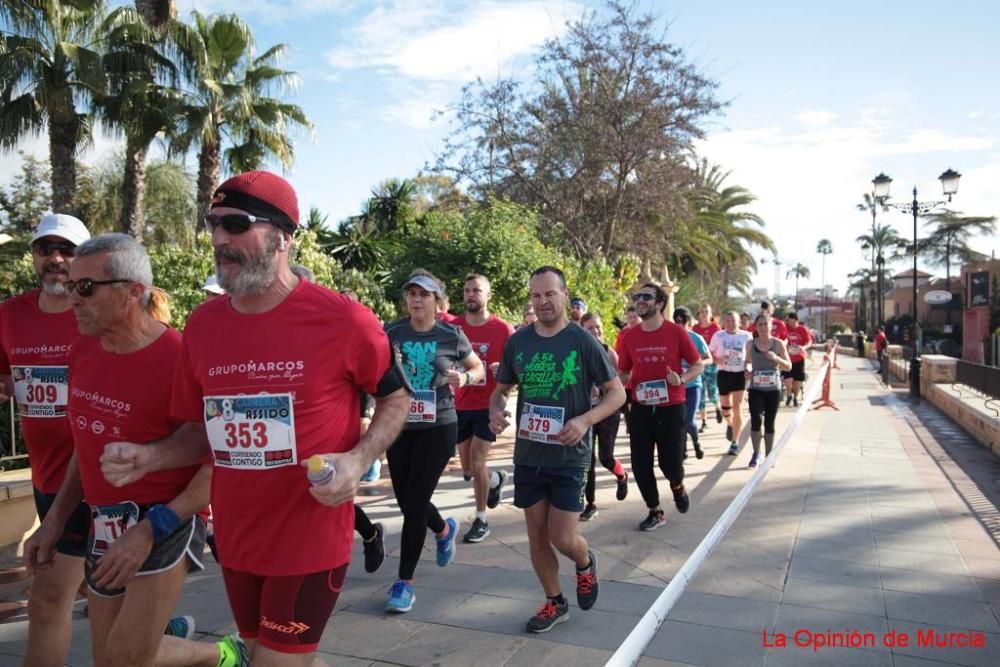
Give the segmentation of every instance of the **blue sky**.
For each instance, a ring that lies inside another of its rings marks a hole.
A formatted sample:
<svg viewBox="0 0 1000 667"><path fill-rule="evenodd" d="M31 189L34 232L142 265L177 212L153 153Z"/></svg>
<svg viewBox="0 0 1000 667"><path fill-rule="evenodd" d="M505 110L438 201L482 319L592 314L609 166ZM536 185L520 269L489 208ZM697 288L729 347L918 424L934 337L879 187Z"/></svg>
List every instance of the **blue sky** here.
<svg viewBox="0 0 1000 667"><path fill-rule="evenodd" d="M819 238L829 238L835 249L826 266L827 282L844 290L847 273L868 263L854 238L870 227L870 216L853 210L874 175L883 170L894 178L893 193L899 201L917 184L922 198L939 199L938 175L950 166L964 174L954 208L969 214L1000 215L1000 88L996 84L1000 50L994 32L1000 21L1000 9L986 2L841 1L836 3L731 0L654 2L641 3L670 23L666 39L682 47L703 72L721 83L719 95L731 105L710 123L699 153L733 172L729 180L749 188L760 198L754 210L765 219L782 261L807 263L814 276L804 283L819 286L820 262L815 250ZM303 210L315 205L335 220L356 212L372 188L386 178L411 176L433 158L448 130L448 116L432 121L432 112L454 102L463 83L476 77L531 76L531 53L543 39L563 33L565 21L602 4L558 0L396 0L179 0L182 16L195 7L204 13L236 11L253 26L260 48L282 41L294 47L287 67L300 73L302 83L294 97L316 124L315 136L298 138L296 166L287 174L298 190ZM910 237L911 219L893 211L881 217ZM764 266L756 283L767 288L774 284L771 264ZM988 253L1000 246L996 237L977 240L977 248ZM99 141L95 151L107 150L108 141Z"/></svg>

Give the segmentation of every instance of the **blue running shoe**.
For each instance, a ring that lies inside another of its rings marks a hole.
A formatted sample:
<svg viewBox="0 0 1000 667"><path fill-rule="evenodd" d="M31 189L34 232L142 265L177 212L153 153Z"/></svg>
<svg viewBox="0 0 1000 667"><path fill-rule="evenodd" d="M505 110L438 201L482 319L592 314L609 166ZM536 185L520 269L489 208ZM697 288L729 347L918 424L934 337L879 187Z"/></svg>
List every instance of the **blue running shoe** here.
<svg viewBox="0 0 1000 667"><path fill-rule="evenodd" d="M192 616L186 615L177 617L171 618L168 623L164 632L164 635L177 637L189 640L194 636L195 630L195 620Z"/></svg>
<svg viewBox="0 0 1000 667"><path fill-rule="evenodd" d="M403 580L397 580L391 587L385 609L389 613L404 613L411 610L415 601L415 596L412 585Z"/></svg>
<svg viewBox="0 0 1000 667"><path fill-rule="evenodd" d="M375 458L367 472L361 477L361 481L366 482L372 482L380 480L381 466L381 459Z"/></svg>
<svg viewBox="0 0 1000 667"><path fill-rule="evenodd" d="M446 519L446 526L448 530L444 538L437 538L437 547L436 562L439 567L445 567L450 563L454 556L456 546L456 539L459 527L459 523L453 518Z"/></svg>

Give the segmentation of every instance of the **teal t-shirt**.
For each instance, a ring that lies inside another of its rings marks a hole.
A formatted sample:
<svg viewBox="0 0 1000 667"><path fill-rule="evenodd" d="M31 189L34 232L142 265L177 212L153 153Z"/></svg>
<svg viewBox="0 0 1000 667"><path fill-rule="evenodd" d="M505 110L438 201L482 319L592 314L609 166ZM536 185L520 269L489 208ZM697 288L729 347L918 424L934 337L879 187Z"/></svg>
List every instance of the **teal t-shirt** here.
<svg viewBox="0 0 1000 667"><path fill-rule="evenodd" d="M690 338L695 346L700 357L704 359L709 356L709 348L703 337L699 334L693 331L689 331ZM685 385L688 387L703 387L702 377L701 373L697 378ZM689 366L682 358L682 372L686 372Z"/></svg>

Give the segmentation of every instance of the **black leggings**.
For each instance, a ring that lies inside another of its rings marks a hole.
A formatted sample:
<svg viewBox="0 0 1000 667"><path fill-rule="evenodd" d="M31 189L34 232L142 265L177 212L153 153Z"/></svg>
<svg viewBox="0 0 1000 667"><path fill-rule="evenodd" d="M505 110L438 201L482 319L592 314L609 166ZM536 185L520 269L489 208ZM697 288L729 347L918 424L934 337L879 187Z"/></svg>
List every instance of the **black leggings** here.
<svg viewBox="0 0 1000 667"><path fill-rule="evenodd" d="M659 493L653 467L654 445L661 471L674 487L682 486L684 476L683 457L685 446L685 426L686 408L685 403L668 406L652 407L633 402L630 414L630 444L632 473L647 507L652 509L659 506Z"/></svg>
<svg viewBox="0 0 1000 667"><path fill-rule="evenodd" d="M355 503L354 508L354 530L365 540L370 540L374 535L376 531L373 524L363 509Z"/></svg>
<svg viewBox="0 0 1000 667"><path fill-rule="evenodd" d="M764 433L774 434L775 430L775 421L780 401L780 391L765 391L750 389L748 393L749 410L751 422L751 431L760 432L763 421Z"/></svg>
<svg viewBox="0 0 1000 667"><path fill-rule="evenodd" d="M450 459L454 456L458 424L452 423L425 429L404 430L386 453L395 497L404 517L401 539L401 553L398 573L399 579L411 580L423 549L427 528L438 534L445 529L446 524L431 499L440 477Z"/></svg>
<svg viewBox="0 0 1000 667"><path fill-rule="evenodd" d="M614 457L615 442L621 419L621 413L616 410L612 415L593 426L595 445L592 449L592 459L585 489L586 499L589 504L593 504L595 500L596 488L596 461L599 459L603 467L617 476L616 470L620 469L620 464Z"/></svg>

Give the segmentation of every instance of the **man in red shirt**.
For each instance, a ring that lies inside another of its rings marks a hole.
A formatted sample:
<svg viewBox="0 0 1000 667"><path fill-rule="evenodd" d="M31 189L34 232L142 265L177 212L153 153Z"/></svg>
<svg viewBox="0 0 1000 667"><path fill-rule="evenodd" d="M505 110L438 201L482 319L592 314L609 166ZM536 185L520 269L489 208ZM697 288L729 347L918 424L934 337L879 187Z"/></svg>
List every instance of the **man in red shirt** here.
<svg viewBox="0 0 1000 667"><path fill-rule="evenodd" d="M626 386L632 399L629 415L631 460L634 477L649 511L648 517L640 523L639 530L654 531L664 520L653 464L655 447L660 469L669 481L678 511L683 513L688 510L690 502L683 483L684 476L683 459L685 444L685 384L702 374L704 364L688 333L683 327L665 320L663 312L668 302L667 294L659 284L647 283L632 297L641 321L639 325L622 331L619 348L619 368L626 376ZM682 372L682 360L688 364L687 370Z"/></svg>
<svg viewBox="0 0 1000 667"><path fill-rule="evenodd" d="M790 371L781 371L785 382L786 406L798 407L798 400L806 374L804 370L806 354L813 341L809 329L799 323L797 314L793 312L787 316L787 345L792 367Z"/></svg>
<svg viewBox="0 0 1000 667"><path fill-rule="evenodd" d="M877 333L875 339L875 346L876 354L879 365L879 372L881 372L882 365L884 362L885 353L887 348L887 337L884 326L878 326Z"/></svg>
<svg viewBox="0 0 1000 667"><path fill-rule="evenodd" d="M773 305L766 300L761 302L761 306L760 313L768 315L771 319L772 323L771 332L771 336L787 342L788 338L788 328L784 322L775 316ZM751 329L753 328L751 324Z"/></svg>
<svg viewBox="0 0 1000 667"><path fill-rule="evenodd" d="M100 459L107 443L126 437L142 444L171 433L178 424L168 415L174 368L180 348L180 335L151 316L164 306L159 293L152 291L152 271L148 255L135 239L124 234L107 234L90 239L79 246L66 284L80 333L70 351L68 413L75 448L62 485L45 520L25 548L34 569L40 566L45 553L54 545L66 518L83 498L91 508L92 516L84 563L88 592L92 655L95 664L149 665L154 664L236 666L241 660L241 648L232 637L217 645L162 635L189 569L202 569L206 526L198 514L207 504L212 470L196 461L185 468L152 474L139 483L112 487L102 475Z"/></svg>
<svg viewBox="0 0 1000 667"><path fill-rule="evenodd" d="M191 316L186 326L174 384L171 412L184 426L154 445L142 447L126 442L108 445L103 459L105 476L116 485L131 483L154 471L180 467L213 455L212 501L216 542L227 595L240 633L258 663L283 667L310 663L345 580L351 553L354 516L352 503L362 475L398 435L409 411L410 393L379 322L371 310L345 296L294 276L289 267L289 252L299 217L296 193L286 180L269 172L253 171L230 178L217 189L206 222L211 231L218 279L227 295L201 305ZM333 479L312 487L302 466L316 454L336 470ZM377 409L364 437L358 427L360 390L376 396Z"/></svg>
<svg viewBox="0 0 1000 667"><path fill-rule="evenodd" d="M82 221L68 215L52 214L43 217L31 240L32 260L40 288L12 298L0 305L0 404L14 396L30 458L34 497L39 519L44 520L63 481L73 450L72 433L66 416L69 350L78 333L69 295L65 288L77 246L91 237ZM27 551L24 559L34 575L28 601L28 636L24 660L27 665L65 664L70 645L73 600L83 578L83 559L90 520L89 508L82 502L70 509L67 520L60 528L53 550L38 555L38 568Z"/></svg>
<svg viewBox="0 0 1000 667"><path fill-rule="evenodd" d="M510 324L489 312L488 307L491 292L489 279L482 275L471 273L466 276L463 291L466 313L453 321L467 336L474 352L483 362L485 375L482 381L456 390L456 407L458 418L458 432L457 437L460 459L467 464L473 481L476 507L476 516L470 529L462 540L468 543L478 543L490 534L486 511L487 507L494 508L499 504L507 474L501 470L490 472L486 464L490 444L496 441L496 436L490 428L489 417L489 401L496 384L494 373L500 362L504 346L514 330Z"/></svg>

